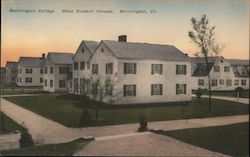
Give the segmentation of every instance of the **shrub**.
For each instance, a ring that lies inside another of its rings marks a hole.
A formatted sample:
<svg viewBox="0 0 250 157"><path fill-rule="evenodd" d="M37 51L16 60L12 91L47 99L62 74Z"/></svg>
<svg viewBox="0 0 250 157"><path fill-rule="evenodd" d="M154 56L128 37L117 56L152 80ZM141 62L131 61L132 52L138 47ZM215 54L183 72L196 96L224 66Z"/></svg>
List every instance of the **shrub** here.
<svg viewBox="0 0 250 157"><path fill-rule="evenodd" d="M238 92L239 93L239 97L241 97L244 90L242 87L239 87L235 88L235 95L236 97Z"/></svg>
<svg viewBox="0 0 250 157"><path fill-rule="evenodd" d="M20 147L27 147L34 146L34 142L30 133L29 133L27 128L26 128L22 131L21 135L21 139L20 137L19 143Z"/></svg>
<svg viewBox="0 0 250 157"><path fill-rule="evenodd" d="M140 127L138 129L139 132L147 131L148 130L147 126L147 122L145 116L144 115L140 115L139 120Z"/></svg>
<svg viewBox="0 0 250 157"><path fill-rule="evenodd" d="M92 118L88 111L89 110L84 110L81 115L79 123L81 124L78 124L82 127L90 126L92 122Z"/></svg>
<svg viewBox="0 0 250 157"><path fill-rule="evenodd" d="M203 90L200 88L198 88L196 92L196 95L198 99L198 102L200 102L200 99L203 94Z"/></svg>

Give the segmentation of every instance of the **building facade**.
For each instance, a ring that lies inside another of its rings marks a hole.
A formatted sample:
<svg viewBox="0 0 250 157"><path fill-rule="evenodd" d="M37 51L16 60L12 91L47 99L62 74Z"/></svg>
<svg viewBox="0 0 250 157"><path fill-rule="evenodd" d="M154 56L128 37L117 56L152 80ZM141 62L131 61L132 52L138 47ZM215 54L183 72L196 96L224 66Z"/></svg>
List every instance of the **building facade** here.
<svg viewBox="0 0 250 157"><path fill-rule="evenodd" d="M44 53L43 55L40 59L40 57L20 57L18 62L17 69L17 73L16 84L19 86L43 86L43 67L45 59Z"/></svg>
<svg viewBox="0 0 250 157"><path fill-rule="evenodd" d="M208 73L210 77L211 90L214 91L226 91L226 90L230 91L234 90L238 87L242 87L244 89L249 89L249 68L247 71L247 67L249 67L249 64L246 60L244 65L239 65L234 63L233 64L231 60L228 60L223 57L209 57L208 60L208 72L205 65L205 61L204 57L193 57L192 59L191 57L192 67L192 89L195 90L199 88L204 89L208 89Z"/></svg>
<svg viewBox="0 0 250 157"><path fill-rule="evenodd" d="M98 42L92 41L82 41L79 47L73 57L73 70L72 68L73 74L73 80L72 78L73 89L71 92L71 93L78 94L85 94L83 89L84 89L85 80L90 78L90 58L95 51L98 46Z"/></svg>
<svg viewBox="0 0 250 157"><path fill-rule="evenodd" d="M95 52L91 57L90 62L91 63L90 70L92 80L99 79L103 87L102 97L100 100L107 103L120 104L147 103L174 102L191 101L191 88L190 84L191 76L191 64L188 56L173 46L153 44L126 42L126 36L124 36L118 40L120 41L112 41L102 40ZM106 82L111 82L111 86L105 86Z"/></svg>
<svg viewBox="0 0 250 157"><path fill-rule="evenodd" d="M17 64L19 63L15 62L9 61L6 63L5 70L5 77L4 82L8 84L12 83L16 83L17 71Z"/></svg>
<svg viewBox="0 0 250 157"><path fill-rule="evenodd" d="M72 60L73 54L69 53L49 52L45 61L44 66L44 75L43 80L44 78L43 89L44 91L53 92L69 92L71 89L70 81L72 78Z"/></svg>

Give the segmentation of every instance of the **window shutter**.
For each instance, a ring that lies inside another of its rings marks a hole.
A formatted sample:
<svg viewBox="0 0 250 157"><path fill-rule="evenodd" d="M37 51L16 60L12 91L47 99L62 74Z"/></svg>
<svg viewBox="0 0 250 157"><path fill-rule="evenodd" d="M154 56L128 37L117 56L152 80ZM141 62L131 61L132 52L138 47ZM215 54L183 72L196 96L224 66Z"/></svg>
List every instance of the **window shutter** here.
<svg viewBox="0 0 250 157"><path fill-rule="evenodd" d="M178 65L176 65L176 74L178 74Z"/></svg>
<svg viewBox="0 0 250 157"><path fill-rule="evenodd" d="M126 85L124 85L123 88L123 95L126 96Z"/></svg>
<svg viewBox="0 0 250 157"><path fill-rule="evenodd" d="M153 89L154 85L152 83L151 88L151 95L153 95Z"/></svg>
<svg viewBox="0 0 250 157"><path fill-rule="evenodd" d="M113 63L110 63L111 73L112 75L113 73Z"/></svg>
<svg viewBox="0 0 250 157"><path fill-rule="evenodd" d="M106 74L108 74L108 64L106 62Z"/></svg>
<svg viewBox="0 0 250 157"><path fill-rule="evenodd" d="M124 63L124 74L127 74L127 63Z"/></svg>
<svg viewBox="0 0 250 157"><path fill-rule="evenodd" d="M184 94L186 94L186 84L184 84Z"/></svg>
<svg viewBox="0 0 250 157"><path fill-rule="evenodd" d="M163 95L162 92L163 94L162 90L162 86L164 85L160 85L160 95Z"/></svg>
<svg viewBox="0 0 250 157"><path fill-rule="evenodd" d="M151 64L151 74L154 74L154 69L153 71L154 65L155 64ZM151 86L152 88L152 85ZM151 93L152 93L152 92L151 91Z"/></svg>
<svg viewBox="0 0 250 157"><path fill-rule="evenodd" d="M186 76L186 72L187 68L186 65L184 65L184 73Z"/></svg>
<svg viewBox="0 0 250 157"><path fill-rule="evenodd" d="M160 74L164 73L163 72L163 66L164 65L160 64Z"/></svg>
<svg viewBox="0 0 250 157"><path fill-rule="evenodd" d="M138 64L134 63L134 74L136 74L137 70L137 65Z"/></svg>
<svg viewBox="0 0 250 157"><path fill-rule="evenodd" d="M180 94L178 92L178 84L176 84L176 94Z"/></svg>
<svg viewBox="0 0 250 157"><path fill-rule="evenodd" d="M136 96L136 85L133 85L133 96Z"/></svg>

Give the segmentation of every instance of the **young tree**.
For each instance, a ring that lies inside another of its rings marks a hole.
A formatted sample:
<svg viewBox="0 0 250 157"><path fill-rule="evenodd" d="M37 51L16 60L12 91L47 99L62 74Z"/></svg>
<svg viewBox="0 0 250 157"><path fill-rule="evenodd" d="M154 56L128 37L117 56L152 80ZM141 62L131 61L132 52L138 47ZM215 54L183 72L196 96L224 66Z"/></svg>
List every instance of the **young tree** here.
<svg viewBox="0 0 250 157"><path fill-rule="evenodd" d="M202 15L200 19L197 19L194 17L191 18L191 23L193 30L188 32L188 35L193 42L197 45L200 50L200 51L195 54L197 56L203 56L205 60L205 63L208 80L209 102L209 111L211 111L211 85L209 71L208 57L211 56L218 55L221 50L222 50L224 46L219 45L221 44L216 43L215 36L215 26L212 26L212 28L209 24L209 21L206 16L207 15Z"/></svg>
<svg viewBox="0 0 250 157"><path fill-rule="evenodd" d="M140 115L139 117L139 121L140 127L138 129L139 132L142 132L148 130L147 123L146 119L144 115Z"/></svg>
<svg viewBox="0 0 250 157"><path fill-rule="evenodd" d="M201 88L198 88L196 92L196 97L197 95L198 102L200 102L200 99L203 94L203 92Z"/></svg>

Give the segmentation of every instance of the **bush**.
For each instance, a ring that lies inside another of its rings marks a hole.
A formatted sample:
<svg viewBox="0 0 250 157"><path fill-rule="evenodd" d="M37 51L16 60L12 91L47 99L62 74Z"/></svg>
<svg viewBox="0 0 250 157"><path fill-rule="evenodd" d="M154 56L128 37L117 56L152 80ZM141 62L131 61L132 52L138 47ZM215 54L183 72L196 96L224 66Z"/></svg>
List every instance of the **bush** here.
<svg viewBox="0 0 250 157"><path fill-rule="evenodd" d="M91 126L92 120L92 118L88 111L89 110L84 110L81 115L80 120L79 122L81 127Z"/></svg>
<svg viewBox="0 0 250 157"><path fill-rule="evenodd" d="M237 93L239 93L239 97L241 97L244 90L242 87L239 87L235 88L235 95L237 98Z"/></svg>
<svg viewBox="0 0 250 157"><path fill-rule="evenodd" d="M22 131L21 135L21 139L20 137L19 143L20 147L27 147L34 146L34 142L30 133L29 133L27 128L26 128Z"/></svg>
<svg viewBox="0 0 250 157"><path fill-rule="evenodd" d="M6 132L7 128L6 130L6 123L5 118L3 114L3 113L0 112L0 132Z"/></svg>
<svg viewBox="0 0 250 157"><path fill-rule="evenodd" d="M200 88L198 88L196 92L196 95L198 99L198 102L200 102L200 99L203 94L203 90Z"/></svg>
<svg viewBox="0 0 250 157"><path fill-rule="evenodd" d="M139 132L147 131L148 129L147 127L147 123L146 119L144 115L140 115L139 119L140 127L138 129Z"/></svg>

